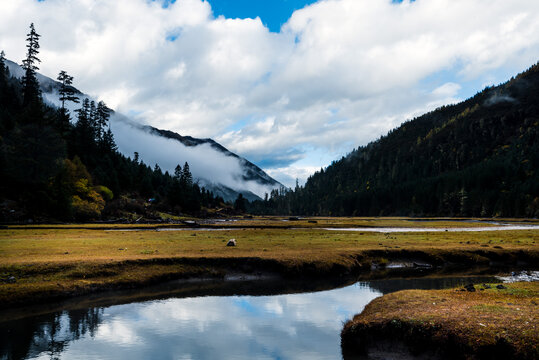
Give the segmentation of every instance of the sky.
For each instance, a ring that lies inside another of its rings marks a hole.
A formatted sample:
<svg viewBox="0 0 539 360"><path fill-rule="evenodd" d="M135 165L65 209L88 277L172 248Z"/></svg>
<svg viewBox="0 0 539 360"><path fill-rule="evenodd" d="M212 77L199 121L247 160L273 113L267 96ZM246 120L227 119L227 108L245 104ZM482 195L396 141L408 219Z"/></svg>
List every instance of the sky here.
<svg viewBox="0 0 539 360"><path fill-rule="evenodd" d="M61 69L74 76L76 88L106 102L111 107L142 123L196 137L211 137L232 151L259 165L269 174L286 185L292 186L297 178L302 182L311 174L354 149L378 138L405 121L442 105L462 100L490 85L497 85L539 61L539 1L529 0L324 0L318 1L296 0L114 0L18 0L0 2L0 47L9 59L19 62L25 57L25 36L32 21L41 35L40 72L54 78Z"/></svg>

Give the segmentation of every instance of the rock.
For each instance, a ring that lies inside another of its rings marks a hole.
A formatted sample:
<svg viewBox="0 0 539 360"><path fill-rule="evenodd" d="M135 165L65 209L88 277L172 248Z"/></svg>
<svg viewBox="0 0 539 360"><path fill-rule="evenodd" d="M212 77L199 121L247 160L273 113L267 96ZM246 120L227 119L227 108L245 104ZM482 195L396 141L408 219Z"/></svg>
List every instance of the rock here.
<svg viewBox="0 0 539 360"><path fill-rule="evenodd" d="M227 242L226 246L234 246L238 245L236 243L236 239L231 239Z"/></svg>
<svg viewBox="0 0 539 360"><path fill-rule="evenodd" d="M500 284L495 287L498 289L507 289L504 285Z"/></svg>
<svg viewBox="0 0 539 360"><path fill-rule="evenodd" d="M16 278L13 276L9 276L6 281L8 283L16 283Z"/></svg>
<svg viewBox="0 0 539 360"><path fill-rule="evenodd" d="M484 289L491 289L491 286L487 284L483 284Z"/></svg>
<svg viewBox="0 0 539 360"><path fill-rule="evenodd" d="M315 220L308 220L308 223L311 223L316 224L318 222Z"/></svg>
<svg viewBox="0 0 539 360"><path fill-rule="evenodd" d="M469 292L475 292L476 290L473 284L467 284L465 287L464 285L464 289Z"/></svg>

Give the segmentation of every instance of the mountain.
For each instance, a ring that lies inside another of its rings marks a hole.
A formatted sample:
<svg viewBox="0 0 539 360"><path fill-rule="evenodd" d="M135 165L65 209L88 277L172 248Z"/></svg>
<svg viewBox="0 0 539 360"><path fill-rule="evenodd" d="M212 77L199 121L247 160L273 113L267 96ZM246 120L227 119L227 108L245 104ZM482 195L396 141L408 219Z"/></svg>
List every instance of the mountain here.
<svg viewBox="0 0 539 360"><path fill-rule="evenodd" d="M163 170L173 174L176 165L184 166L185 161L189 163L191 171L196 181L210 191L226 200L234 201L240 192L249 201L258 200L274 189L284 187L280 183L273 179L257 166L245 159L233 153L220 144L211 139L199 139L141 124L118 112L113 112L111 118L111 128L120 152L126 156L133 157L136 151L141 160L152 166L158 164ZM59 106L58 93L60 83L50 78L38 73L37 77L43 92L43 98L52 105ZM12 75L19 78L24 75L23 69L16 63L6 60L7 64ZM91 97L75 89L78 96L83 98ZM70 109L72 113L78 105Z"/></svg>
<svg viewBox="0 0 539 360"><path fill-rule="evenodd" d="M539 63L522 73L499 86L486 88L471 98L458 104L446 106L404 123L381 138L357 149L309 178L304 187L280 196L273 196L269 201L253 204L251 211L313 215L403 215L539 217Z"/></svg>

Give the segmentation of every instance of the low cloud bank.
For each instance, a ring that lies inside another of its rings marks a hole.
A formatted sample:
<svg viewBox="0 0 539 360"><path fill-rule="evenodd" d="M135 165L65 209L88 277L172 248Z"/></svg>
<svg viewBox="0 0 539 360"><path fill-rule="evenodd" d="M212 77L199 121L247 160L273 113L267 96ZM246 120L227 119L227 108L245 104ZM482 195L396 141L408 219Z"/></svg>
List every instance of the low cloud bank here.
<svg viewBox="0 0 539 360"><path fill-rule="evenodd" d="M217 150L207 143L195 146L186 146L177 140L167 138L150 133L139 124L132 121L120 114L114 114L111 119L111 128L120 152L127 156L133 157L136 151L139 155L140 159L152 167L158 164L162 170L173 174L175 168L178 164L183 167L187 161L194 178L200 179L203 186L208 183L221 184L239 192L247 190L261 197L270 192L273 187L261 184L255 181L245 181L243 177L245 173L245 169L240 162L240 159L227 155Z"/></svg>

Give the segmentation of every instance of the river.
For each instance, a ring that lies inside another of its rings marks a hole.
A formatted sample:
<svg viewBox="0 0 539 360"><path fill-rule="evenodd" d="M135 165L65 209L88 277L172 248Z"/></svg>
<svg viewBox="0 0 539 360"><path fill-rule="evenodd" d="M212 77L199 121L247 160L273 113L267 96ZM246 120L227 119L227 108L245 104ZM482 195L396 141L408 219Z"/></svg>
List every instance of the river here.
<svg viewBox="0 0 539 360"><path fill-rule="evenodd" d="M345 322L359 312L373 299L386 293L409 288L431 289L458 286L472 282L495 282L497 278L485 276L481 277L453 277L397 279L357 282L328 290L298 292L297 286L285 287L282 280L268 280L267 286L262 281L230 281L223 287L223 283L209 284L185 297L163 294L132 299L132 295L122 297L108 296L108 302L123 301L128 303L112 305L91 305L81 308L82 301L70 301L69 309L29 316L19 316L17 320L0 321L0 359L252 359L341 359L340 332Z"/></svg>

